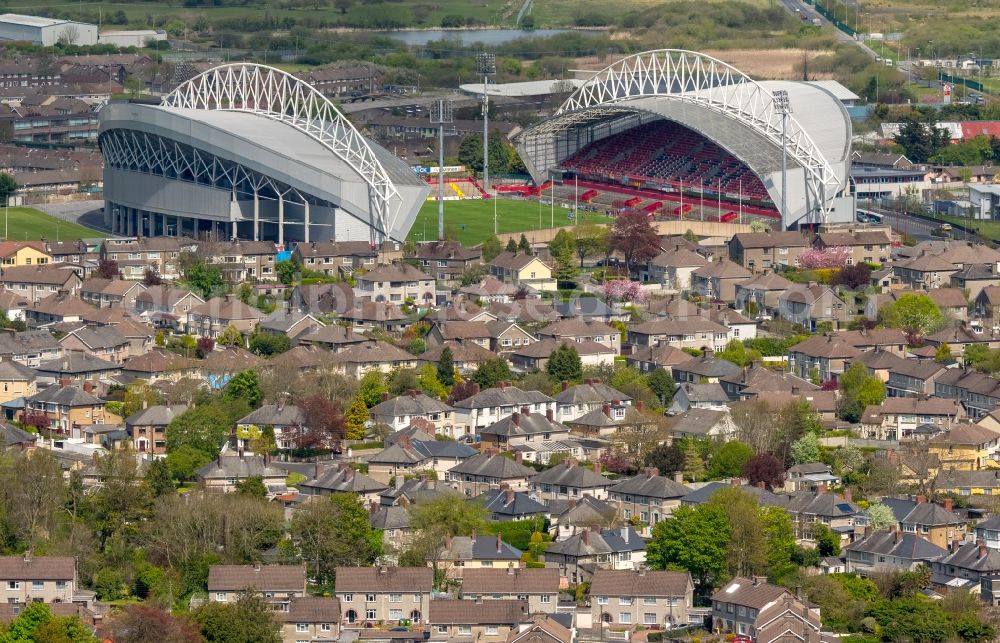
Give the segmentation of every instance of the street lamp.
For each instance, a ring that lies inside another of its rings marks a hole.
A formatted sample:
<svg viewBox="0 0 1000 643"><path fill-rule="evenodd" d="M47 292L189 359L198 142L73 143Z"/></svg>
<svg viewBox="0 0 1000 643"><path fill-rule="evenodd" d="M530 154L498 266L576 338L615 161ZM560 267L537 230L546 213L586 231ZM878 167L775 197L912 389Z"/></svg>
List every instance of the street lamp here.
<svg viewBox="0 0 1000 643"><path fill-rule="evenodd" d="M477 55L477 72L483 79L483 101L482 105L483 121L483 188L485 192L489 193L488 142L488 89L489 77L496 74L496 65L495 54L486 52Z"/></svg>
<svg viewBox="0 0 1000 643"><path fill-rule="evenodd" d="M775 110L782 118L782 161L781 184L781 216L784 218L787 212L787 176L786 127L788 115L792 112L789 99L788 92L784 90L775 90L772 94Z"/></svg>
<svg viewBox="0 0 1000 643"><path fill-rule="evenodd" d="M444 241L444 217L443 194L444 172L444 124L453 122L453 112L451 102L445 99L440 99L431 105L430 118L431 123L437 123L439 127L438 182L438 241Z"/></svg>

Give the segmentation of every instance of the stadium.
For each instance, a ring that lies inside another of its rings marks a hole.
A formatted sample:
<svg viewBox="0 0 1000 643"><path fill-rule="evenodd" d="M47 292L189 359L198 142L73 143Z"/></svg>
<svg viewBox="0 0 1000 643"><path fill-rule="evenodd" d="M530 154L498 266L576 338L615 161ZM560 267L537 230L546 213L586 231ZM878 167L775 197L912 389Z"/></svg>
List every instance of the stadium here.
<svg viewBox="0 0 1000 643"><path fill-rule="evenodd" d="M259 65L240 63L216 67L183 83L156 104L135 103L109 104L101 110L99 145L104 156L105 225L116 234L149 236L170 235L220 239L238 238L275 240L281 248L289 241L370 240L373 244L389 240L404 241L430 188L402 161L360 134L326 97L306 83L283 71Z"/></svg>
<svg viewBox="0 0 1000 643"><path fill-rule="evenodd" d="M780 81L756 81L729 65L703 54L679 50L656 50L629 56L603 69L574 92L551 117L519 134L514 142L536 185L521 192L525 196L552 194L555 200L573 200L591 209L605 209L612 213L632 208L655 218L710 218L724 222L764 217L785 229L853 220L853 201L846 191L850 155L851 123L846 110L833 94L815 83ZM788 108L784 113L775 95L786 91ZM786 169L782 194L783 156Z"/></svg>

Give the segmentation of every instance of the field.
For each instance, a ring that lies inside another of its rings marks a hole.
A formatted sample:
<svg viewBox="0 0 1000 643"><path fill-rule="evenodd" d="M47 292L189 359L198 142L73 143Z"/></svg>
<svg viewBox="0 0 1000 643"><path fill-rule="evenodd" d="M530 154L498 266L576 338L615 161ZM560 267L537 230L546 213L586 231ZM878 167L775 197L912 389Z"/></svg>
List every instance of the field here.
<svg viewBox="0 0 1000 643"><path fill-rule="evenodd" d="M104 233L58 219L33 208L21 207L11 207L4 218L5 209L0 209L0 215L4 220L0 222L4 227L0 229L0 237L4 236L4 229L9 240L37 240L43 238L50 240L73 240L83 238L94 238L107 236Z"/></svg>
<svg viewBox="0 0 1000 643"><path fill-rule="evenodd" d="M469 246L479 244L494 233L494 201L472 200L444 201L446 234ZM498 199L496 203L498 233L518 232L552 227L553 214L549 205L542 205L540 209L537 201ZM420 210L408 237L415 241L430 240L437 237L437 202L427 200ZM610 220L603 215L581 212L581 222L605 223ZM557 227L568 223L566 209L557 206L554 211L554 222Z"/></svg>
<svg viewBox="0 0 1000 643"><path fill-rule="evenodd" d="M991 240L1000 240L1000 221L992 220L972 220L963 217L947 216L938 216L937 218L942 221L946 221L953 224L958 224L975 230L982 236ZM961 231L955 230L951 234L957 238L962 235Z"/></svg>

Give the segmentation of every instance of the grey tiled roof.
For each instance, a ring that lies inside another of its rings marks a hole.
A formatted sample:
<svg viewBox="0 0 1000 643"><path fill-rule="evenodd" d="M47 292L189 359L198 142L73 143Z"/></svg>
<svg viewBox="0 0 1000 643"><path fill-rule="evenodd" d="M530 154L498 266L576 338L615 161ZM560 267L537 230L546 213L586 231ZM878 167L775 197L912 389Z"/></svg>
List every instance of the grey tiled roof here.
<svg viewBox="0 0 1000 643"><path fill-rule="evenodd" d="M529 478L535 474L535 470L525 466L511 459L501 455L492 455L484 453L480 453L467 459L449 470L449 473L506 480L510 479Z"/></svg>
<svg viewBox="0 0 1000 643"><path fill-rule="evenodd" d="M125 419L126 426L164 426L169 424L173 419L188 410L188 406L183 404L175 405L155 405L145 408Z"/></svg>
<svg viewBox="0 0 1000 643"><path fill-rule="evenodd" d="M532 480L533 485L547 484L585 489L592 489L612 486L612 481L600 474L571 462L564 462L539 473Z"/></svg>
<svg viewBox="0 0 1000 643"><path fill-rule="evenodd" d="M663 499L671 499L680 498L690 493L691 489L684 485L668 477L657 475L639 475L634 477L619 481L609 488L609 492L616 493Z"/></svg>

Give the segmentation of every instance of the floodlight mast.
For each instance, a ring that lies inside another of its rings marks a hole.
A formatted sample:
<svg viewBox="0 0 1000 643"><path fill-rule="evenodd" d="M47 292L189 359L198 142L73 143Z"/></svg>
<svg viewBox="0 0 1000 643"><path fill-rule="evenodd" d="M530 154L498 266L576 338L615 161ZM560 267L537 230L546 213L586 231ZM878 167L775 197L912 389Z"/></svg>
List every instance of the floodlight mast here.
<svg viewBox="0 0 1000 643"><path fill-rule="evenodd" d="M772 95L776 112L781 115L782 119L781 144L782 150L781 185L781 216L783 221L787 215L787 153L786 126L788 115L792 113L788 92L785 90L774 90Z"/></svg>
<svg viewBox="0 0 1000 643"><path fill-rule="evenodd" d="M496 67L495 54L484 52L477 55L477 72L483 79L483 98L482 103L483 125L483 188L486 193L489 193L490 186L489 179L489 157L488 126L488 109L489 105L488 94L489 77L496 74Z"/></svg>
<svg viewBox="0 0 1000 643"><path fill-rule="evenodd" d="M453 110L451 102L446 99L440 99L431 106L430 121L438 124L439 143L438 156L438 241L444 241L444 208L443 204L444 166L444 124L453 122Z"/></svg>

